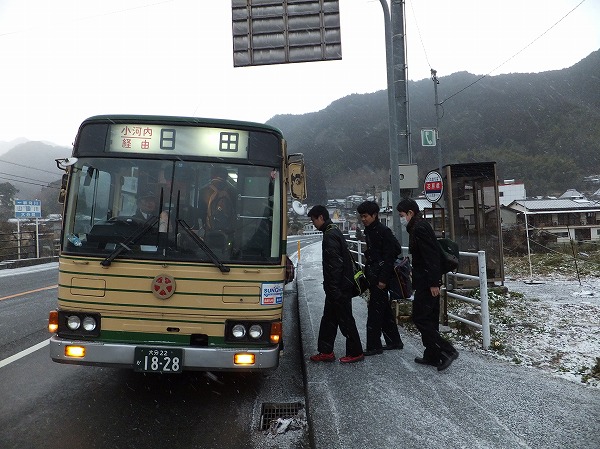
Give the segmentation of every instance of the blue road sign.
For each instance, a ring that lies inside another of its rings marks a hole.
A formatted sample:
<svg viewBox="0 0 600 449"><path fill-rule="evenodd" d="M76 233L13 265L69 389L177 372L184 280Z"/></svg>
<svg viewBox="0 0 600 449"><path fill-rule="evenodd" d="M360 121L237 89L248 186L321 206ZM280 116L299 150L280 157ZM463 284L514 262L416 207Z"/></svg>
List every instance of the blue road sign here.
<svg viewBox="0 0 600 449"><path fill-rule="evenodd" d="M41 200L15 200L15 218L42 218L41 209Z"/></svg>

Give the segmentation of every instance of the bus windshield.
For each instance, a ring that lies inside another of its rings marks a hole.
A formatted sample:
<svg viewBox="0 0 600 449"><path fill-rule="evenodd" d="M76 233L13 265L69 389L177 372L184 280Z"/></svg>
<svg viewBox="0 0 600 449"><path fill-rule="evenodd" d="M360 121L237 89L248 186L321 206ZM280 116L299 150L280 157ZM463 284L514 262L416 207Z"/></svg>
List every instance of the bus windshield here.
<svg viewBox="0 0 600 449"><path fill-rule="evenodd" d="M282 222L281 174L278 168L261 165L237 164L232 161L212 162L136 158L132 155L125 158L82 156L73 166L64 221L63 253L101 257L128 258L173 261L214 261L215 257L223 263L280 263Z"/></svg>

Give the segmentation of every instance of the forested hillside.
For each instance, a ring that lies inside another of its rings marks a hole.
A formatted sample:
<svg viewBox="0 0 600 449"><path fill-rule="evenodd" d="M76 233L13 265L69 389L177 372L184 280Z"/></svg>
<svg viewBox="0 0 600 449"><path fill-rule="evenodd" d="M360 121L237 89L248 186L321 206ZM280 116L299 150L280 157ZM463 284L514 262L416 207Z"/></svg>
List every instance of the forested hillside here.
<svg viewBox="0 0 600 449"><path fill-rule="evenodd" d="M66 147L55 146L37 141L28 141L19 144L0 156L0 183L10 183L18 190L14 198L21 199L40 199L41 189L51 182L59 180L63 173L56 166L55 159L70 156L72 150ZM58 195L58 189L54 188L54 203Z"/></svg>
<svg viewBox="0 0 600 449"><path fill-rule="evenodd" d="M443 113L440 123L443 163L497 161L500 179L509 178L525 181L528 195L559 194L570 188L584 189L584 176L600 173L600 49L570 68L534 74L513 74L483 77L463 72L439 78L438 95ZM309 199L314 202L329 197L388 183L389 157L387 91L380 91L372 94L354 94L335 101L322 111L300 115L279 115L272 118L268 123L281 129L287 137L289 152L304 152L309 170ZM420 146L420 128L435 127L434 89L432 80L409 82L409 105L413 161L418 164L421 179L429 170L437 168L437 153L435 148ZM327 183L327 193L323 185L324 176Z"/></svg>

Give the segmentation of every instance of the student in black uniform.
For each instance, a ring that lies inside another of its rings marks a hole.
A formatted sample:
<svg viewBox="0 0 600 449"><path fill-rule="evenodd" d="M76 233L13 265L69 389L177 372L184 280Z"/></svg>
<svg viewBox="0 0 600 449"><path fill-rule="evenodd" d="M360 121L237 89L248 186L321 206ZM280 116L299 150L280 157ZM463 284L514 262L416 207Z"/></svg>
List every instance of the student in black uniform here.
<svg viewBox="0 0 600 449"><path fill-rule="evenodd" d="M353 281L353 266L345 238L339 229L331 222L327 209L321 205L316 205L307 214L316 228L323 232L322 249L323 277L323 286L325 293L325 303L318 336L318 353L309 358L314 362L329 362L335 360L333 349L338 327L346 339L346 355L338 360L342 363L353 363L364 359L361 341L352 312Z"/></svg>
<svg viewBox="0 0 600 449"><path fill-rule="evenodd" d="M391 230L380 221L378 216L379 210L378 204L372 201L364 201L356 209L365 228L364 232L367 246L366 255L366 274L370 287L370 297L368 305L367 330L367 342L365 356L382 354L384 350L402 349L403 345L391 307L389 299L388 290L393 272L395 259L401 253L401 247ZM386 344L382 347L381 338L382 333Z"/></svg>
<svg viewBox="0 0 600 449"><path fill-rule="evenodd" d="M430 224L422 218L418 204L411 198L401 200L397 206L401 221L409 234L409 251L412 256L412 279L414 294L414 299L412 305L412 320L421 334L423 344L425 348L423 356L415 358L416 363L435 366L440 371L445 370L458 356L458 352L451 344L439 334L440 291L441 282L440 251L435 234Z"/></svg>

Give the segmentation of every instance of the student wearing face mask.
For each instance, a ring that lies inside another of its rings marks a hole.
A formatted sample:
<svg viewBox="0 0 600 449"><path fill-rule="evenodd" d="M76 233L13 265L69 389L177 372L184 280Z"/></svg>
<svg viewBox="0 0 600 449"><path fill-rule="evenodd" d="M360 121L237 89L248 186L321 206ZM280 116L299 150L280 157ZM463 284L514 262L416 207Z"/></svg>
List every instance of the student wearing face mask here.
<svg viewBox="0 0 600 449"><path fill-rule="evenodd" d="M409 235L409 251L412 256L412 279L414 294L414 298L412 306L412 320L421 334L425 349L422 357L415 358L415 363L434 366L440 371L445 370L458 356L458 352L453 345L441 336L439 332L440 290L441 283L440 252L436 236L431 226L422 216L418 205L413 199L407 198L399 202L396 208L399 213L401 222L406 228Z"/></svg>

